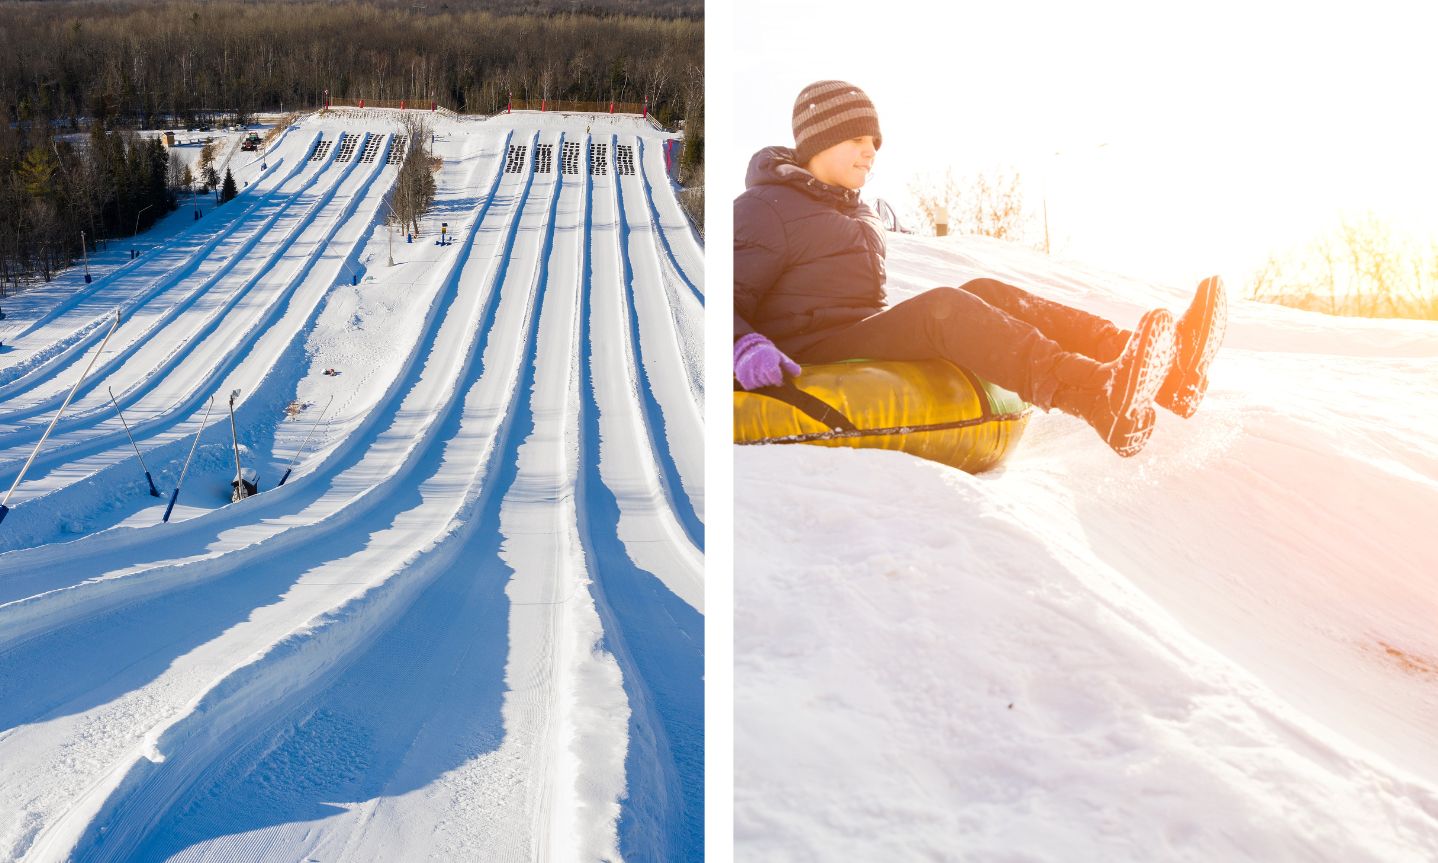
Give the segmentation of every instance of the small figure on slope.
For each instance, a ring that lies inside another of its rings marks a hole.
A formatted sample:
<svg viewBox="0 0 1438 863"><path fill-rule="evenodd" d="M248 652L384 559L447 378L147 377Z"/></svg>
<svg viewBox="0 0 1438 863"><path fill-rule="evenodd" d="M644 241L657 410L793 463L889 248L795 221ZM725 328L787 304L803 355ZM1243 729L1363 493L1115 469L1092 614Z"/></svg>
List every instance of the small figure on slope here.
<svg viewBox="0 0 1438 863"><path fill-rule="evenodd" d="M889 307L884 294L886 242L879 218L859 197L882 142L876 109L861 89L842 81L819 81L805 88L796 100L792 120L796 147L767 147L751 158L744 192L734 204L734 372L744 390L777 385L800 373L797 362L820 363L850 359L897 360L945 359L1007 389L1044 410L1054 408L1086 420L1119 455L1132 456L1147 442L1155 423L1155 404L1187 418L1195 412L1207 387L1207 371L1222 338L1227 306L1220 278L1203 280L1190 306L1177 321L1164 308L1146 312L1131 333L1104 319L990 278L933 289Z"/></svg>

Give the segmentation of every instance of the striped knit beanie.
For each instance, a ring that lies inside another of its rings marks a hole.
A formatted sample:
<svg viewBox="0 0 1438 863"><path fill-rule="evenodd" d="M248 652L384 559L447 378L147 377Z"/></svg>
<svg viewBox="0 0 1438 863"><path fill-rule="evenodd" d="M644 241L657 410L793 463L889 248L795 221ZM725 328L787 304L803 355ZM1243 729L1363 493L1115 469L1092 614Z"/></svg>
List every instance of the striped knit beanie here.
<svg viewBox="0 0 1438 863"><path fill-rule="evenodd" d="M882 143L876 109L865 93L854 85L842 81L827 80L813 83L802 90L794 105L792 121L796 145L796 162L801 165L807 164L815 155L840 142L864 135L873 135L876 150Z"/></svg>

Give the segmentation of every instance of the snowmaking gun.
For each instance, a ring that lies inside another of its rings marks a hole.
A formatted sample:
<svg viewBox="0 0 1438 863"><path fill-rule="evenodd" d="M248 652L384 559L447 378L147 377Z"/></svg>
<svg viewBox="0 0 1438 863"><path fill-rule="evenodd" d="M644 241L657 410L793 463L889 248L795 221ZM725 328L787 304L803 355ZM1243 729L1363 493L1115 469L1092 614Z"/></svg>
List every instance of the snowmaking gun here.
<svg viewBox="0 0 1438 863"><path fill-rule="evenodd" d="M169 503L162 518L162 522L168 522L178 498L179 493L189 466L204 430L214 402L214 397L212 396L207 407L205 414L196 433L194 442L182 468L181 474L172 493Z"/></svg>
<svg viewBox="0 0 1438 863"><path fill-rule="evenodd" d="M234 412L235 402L240 394L240 390L236 389L231 392L229 402L230 421L232 432L233 451L235 456L236 474L231 483L233 487L231 502L237 502L257 493L257 474L252 470L247 470L242 466Z"/></svg>
<svg viewBox="0 0 1438 863"><path fill-rule="evenodd" d="M95 362L104 351L107 344L121 320L121 312L118 307L114 312L114 319L99 347L82 374L76 381L69 393L44 433L33 449L31 454L18 474L0 504L0 523L9 512L8 504L11 497L39 453L44 444L64 413L82 383L88 376Z"/></svg>

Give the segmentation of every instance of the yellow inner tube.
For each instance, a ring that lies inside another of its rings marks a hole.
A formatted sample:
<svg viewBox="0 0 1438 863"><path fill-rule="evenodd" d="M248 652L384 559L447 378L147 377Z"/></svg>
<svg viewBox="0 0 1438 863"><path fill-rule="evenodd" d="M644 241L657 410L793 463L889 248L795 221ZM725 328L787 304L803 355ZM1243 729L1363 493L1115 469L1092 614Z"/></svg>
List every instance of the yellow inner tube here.
<svg viewBox="0 0 1438 863"><path fill-rule="evenodd" d="M899 361L863 361L807 365L800 376L784 387L734 392L734 437L737 444L807 443L816 445L897 450L977 473L998 466L1018 442L1032 410L1017 396L943 360Z"/></svg>

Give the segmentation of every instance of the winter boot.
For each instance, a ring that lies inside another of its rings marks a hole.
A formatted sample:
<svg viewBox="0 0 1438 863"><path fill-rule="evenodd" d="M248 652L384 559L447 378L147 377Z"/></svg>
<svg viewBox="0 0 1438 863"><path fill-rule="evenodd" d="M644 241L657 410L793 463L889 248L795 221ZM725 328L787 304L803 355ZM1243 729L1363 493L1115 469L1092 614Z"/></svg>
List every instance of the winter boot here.
<svg viewBox="0 0 1438 863"><path fill-rule="evenodd" d="M1214 276L1202 281L1191 304L1176 324L1176 347L1173 365L1158 392L1156 403L1182 417L1192 417L1201 402L1208 386L1207 371L1222 341L1226 329L1227 312L1225 292L1221 278Z"/></svg>
<svg viewBox="0 0 1438 863"><path fill-rule="evenodd" d="M1175 344L1173 316L1167 310L1158 309L1145 313L1123 352L1113 362L1101 363L1078 354L1064 354L1054 369L1059 385L1052 396L1052 406L1086 420L1120 456L1129 457L1140 451L1151 434L1155 423L1154 398L1172 363Z"/></svg>

